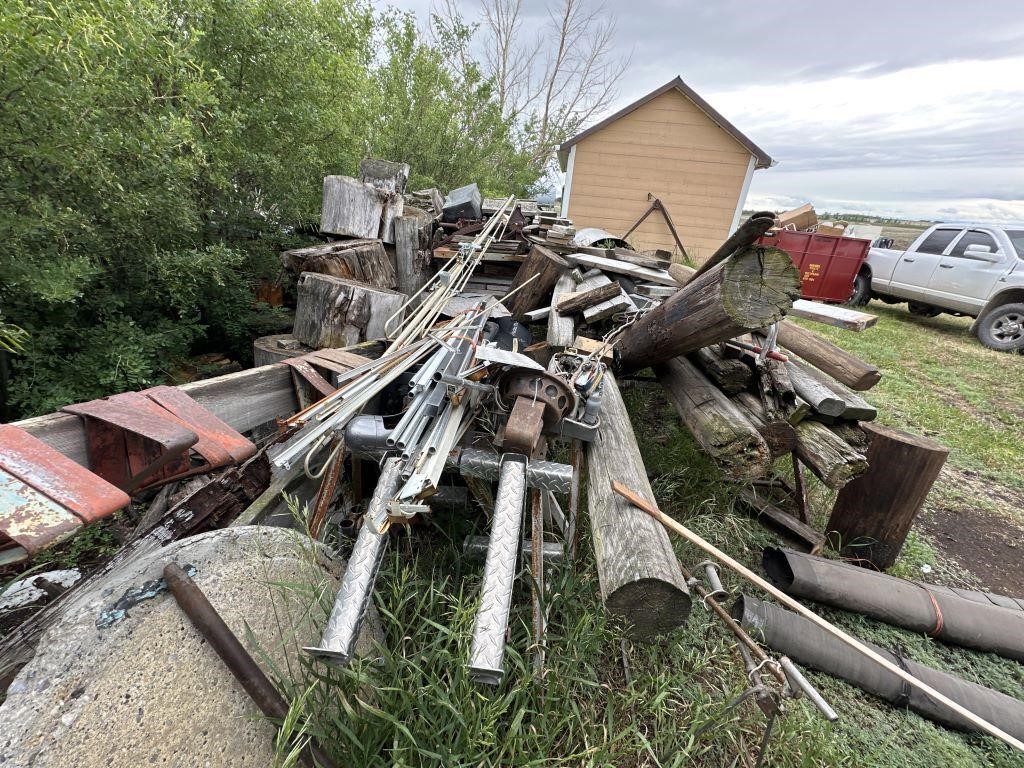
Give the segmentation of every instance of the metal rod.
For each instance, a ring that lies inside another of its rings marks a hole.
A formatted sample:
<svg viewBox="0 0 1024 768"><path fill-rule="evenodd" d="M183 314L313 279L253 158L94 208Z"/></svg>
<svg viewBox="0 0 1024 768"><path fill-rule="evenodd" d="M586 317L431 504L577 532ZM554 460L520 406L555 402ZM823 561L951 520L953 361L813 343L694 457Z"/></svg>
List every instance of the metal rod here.
<svg viewBox="0 0 1024 768"><path fill-rule="evenodd" d="M840 719L832 708L823 698L813 685L806 679L802 673L788 657L782 656L779 660L792 688L797 689L804 693L807 697L822 713L831 723Z"/></svg>
<svg viewBox="0 0 1024 768"><path fill-rule="evenodd" d="M387 544L387 535L379 532L371 522L379 511L385 508L400 479L400 459L392 458L386 461L357 538L319 646L303 648L309 653L328 663L341 666L347 664L353 655L362 622L371 600L376 575Z"/></svg>
<svg viewBox="0 0 1024 768"><path fill-rule="evenodd" d="M544 594L544 534L543 509L541 500L542 492L536 489L531 492L531 552L532 600L532 619L535 649L533 670L535 677L540 678L543 672L544 662L544 650L545 618L543 610Z"/></svg>
<svg viewBox="0 0 1024 768"><path fill-rule="evenodd" d="M503 661L507 628L521 534L523 507L526 489L526 456L506 453L500 464L499 477L488 552L481 591L481 602L475 619L469 663L470 674L475 680L494 685L500 682L504 674Z"/></svg>
<svg viewBox="0 0 1024 768"><path fill-rule="evenodd" d="M848 646L873 661L911 686L945 705L983 731L1024 753L1024 743L915 677L850 635L819 616L695 533L662 512L634 492L616 481L612 481L612 490L677 534L714 557L734 571L772 596L781 603L810 621Z"/></svg>
<svg viewBox="0 0 1024 768"><path fill-rule="evenodd" d="M275 720L283 720L288 716L289 706L284 699L224 621L203 592L180 566L172 562L164 566L163 577L176 602L197 630L215 651L265 716ZM303 749L303 761L313 768L335 768L336 764L312 739Z"/></svg>

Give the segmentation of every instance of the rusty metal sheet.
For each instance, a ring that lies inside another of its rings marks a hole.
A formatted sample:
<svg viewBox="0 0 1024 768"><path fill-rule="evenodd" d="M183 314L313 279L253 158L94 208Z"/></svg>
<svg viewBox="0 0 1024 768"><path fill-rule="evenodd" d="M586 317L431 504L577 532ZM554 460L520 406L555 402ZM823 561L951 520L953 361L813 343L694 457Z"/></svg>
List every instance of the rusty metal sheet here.
<svg viewBox="0 0 1024 768"><path fill-rule="evenodd" d="M87 523L104 518L129 504L130 500L127 494L23 430L11 425L0 425L0 467L53 500Z"/></svg>
<svg viewBox="0 0 1024 768"><path fill-rule="evenodd" d="M24 548L27 557L73 535L83 526L82 520L56 502L5 470L0 470L0 550L10 550L13 544Z"/></svg>
<svg viewBox="0 0 1024 768"><path fill-rule="evenodd" d="M304 357L288 358L281 361L281 362L288 365L318 392L323 398L333 393L337 390L322 375L315 370L307 359Z"/></svg>
<svg viewBox="0 0 1024 768"><path fill-rule="evenodd" d="M213 468L231 463L241 463L256 453L256 446L241 434L197 403L186 393L176 387L158 386L146 390L141 393L155 402L183 424L197 433L200 439L192 448L201 454ZM214 447L219 452L226 452L226 458L220 462L214 462Z"/></svg>
<svg viewBox="0 0 1024 768"><path fill-rule="evenodd" d="M95 473L129 493L168 478L162 472L169 464L179 471L183 461L187 471L187 450L198 441L198 435L168 418L154 413L160 407L139 393L125 393L107 399L66 406L61 410L84 418L91 468Z"/></svg>

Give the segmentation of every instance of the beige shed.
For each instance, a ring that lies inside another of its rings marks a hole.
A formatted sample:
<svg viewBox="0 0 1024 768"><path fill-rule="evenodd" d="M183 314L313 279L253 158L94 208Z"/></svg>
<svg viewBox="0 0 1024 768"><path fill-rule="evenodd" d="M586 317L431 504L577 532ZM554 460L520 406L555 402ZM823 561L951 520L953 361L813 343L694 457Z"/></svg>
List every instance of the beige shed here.
<svg viewBox="0 0 1024 768"><path fill-rule="evenodd" d="M677 77L673 80L562 144L558 151L560 164L566 175L562 201L562 214L573 219L576 228L599 227L621 237L647 210L652 199L659 198L669 212L690 258L701 263L737 227L754 170L772 165L770 157ZM664 218L656 213L649 216L628 239L638 249L660 248L679 253Z"/></svg>

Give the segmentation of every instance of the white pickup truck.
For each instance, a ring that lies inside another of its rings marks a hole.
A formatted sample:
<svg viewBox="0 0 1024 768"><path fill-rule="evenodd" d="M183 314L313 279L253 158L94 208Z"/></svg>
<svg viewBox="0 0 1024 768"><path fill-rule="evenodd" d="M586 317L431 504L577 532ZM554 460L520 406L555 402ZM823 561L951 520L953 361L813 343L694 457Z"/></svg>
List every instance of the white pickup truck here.
<svg viewBox="0 0 1024 768"><path fill-rule="evenodd" d="M873 297L889 303L907 302L910 313L932 317L943 312L977 318L971 329L985 346L1002 351L1024 351L1024 225L998 226L987 224L937 224L925 231L904 251L872 247L856 279L854 293L849 303L863 306Z"/></svg>

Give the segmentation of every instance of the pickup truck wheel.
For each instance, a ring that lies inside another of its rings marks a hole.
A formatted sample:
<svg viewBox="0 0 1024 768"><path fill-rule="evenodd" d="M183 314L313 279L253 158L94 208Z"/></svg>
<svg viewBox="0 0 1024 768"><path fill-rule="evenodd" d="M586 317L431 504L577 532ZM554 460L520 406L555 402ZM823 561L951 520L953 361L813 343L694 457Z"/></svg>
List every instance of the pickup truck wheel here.
<svg viewBox="0 0 1024 768"><path fill-rule="evenodd" d="M908 309L911 314L923 317L936 317L942 313L941 309L925 303L910 301L912 302L908 302Z"/></svg>
<svg viewBox="0 0 1024 768"><path fill-rule="evenodd" d="M986 314L979 323L977 330L978 337L982 344L988 348L1000 351L1007 351L1024 350L1024 303L1013 303L997 307Z"/></svg>
<svg viewBox="0 0 1024 768"><path fill-rule="evenodd" d="M865 273L860 273L855 277L853 292L847 304L851 306L863 306L867 304L871 298L871 278L869 274Z"/></svg>

